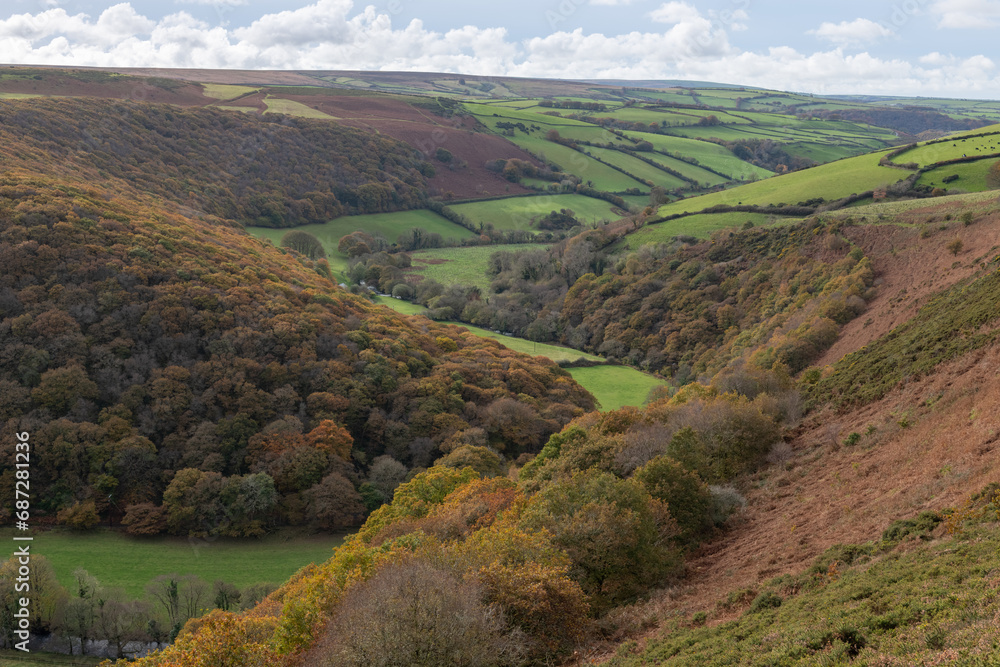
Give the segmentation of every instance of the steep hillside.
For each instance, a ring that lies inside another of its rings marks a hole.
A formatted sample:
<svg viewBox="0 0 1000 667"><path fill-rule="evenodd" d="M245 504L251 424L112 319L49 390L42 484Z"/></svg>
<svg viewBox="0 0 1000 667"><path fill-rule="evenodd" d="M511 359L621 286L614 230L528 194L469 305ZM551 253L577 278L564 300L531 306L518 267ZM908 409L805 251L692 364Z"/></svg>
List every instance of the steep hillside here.
<svg viewBox="0 0 1000 667"><path fill-rule="evenodd" d="M405 144L370 133L322 121L282 116L259 117L218 111L90 99L33 99L0 102L0 134L3 138L3 158L8 168L16 166L78 178L81 173L93 180L119 180L140 191L153 194L209 214L249 224L282 227L321 222L349 213L373 213L421 207L426 196L426 176L434 169Z"/></svg>
<svg viewBox="0 0 1000 667"><path fill-rule="evenodd" d="M464 444L489 445L511 457L538 450L550 434L593 406L593 399L553 363L516 354L467 333L400 316L344 292L330 281L328 266L283 253L237 229L158 210L97 190L39 177L6 176L0 186L0 251L5 269L0 280L0 329L4 343L0 360L4 433L30 431L37 462L31 481L47 491L33 502L34 512L84 527L100 514L126 518L140 532L255 534L275 524L351 525L366 511L356 487L375 456L390 455L400 481L409 468L425 466L442 453ZM7 437L4 462L5 495L13 490L12 443ZM379 504L393 487L364 489L369 509Z"/></svg>

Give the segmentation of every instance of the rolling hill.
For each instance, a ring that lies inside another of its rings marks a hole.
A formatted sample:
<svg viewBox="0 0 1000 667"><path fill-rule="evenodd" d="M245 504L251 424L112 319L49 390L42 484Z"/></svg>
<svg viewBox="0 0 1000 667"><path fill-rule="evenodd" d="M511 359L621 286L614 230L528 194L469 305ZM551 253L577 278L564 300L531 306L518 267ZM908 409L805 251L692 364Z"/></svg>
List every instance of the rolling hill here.
<svg viewBox="0 0 1000 667"><path fill-rule="evenodd" d="M998 424L1000 221L995 194L996 104L823 97L733 87L537 81L423 73L70 71L8 67L0 78L3 176L0 180L0 420L6 433L31 432L36 520L83 530L108 519L139 535L256 536L279 526L358 529L325 562L309 565L245 612L217 596L214 610L170 629L170 607L144 607L116 636L148 636L155 622L174 645L136 663L159 667L414 664L538 665L741 664L997 664L996 530L1000 519ZM600 410L580 384L591 358L570 371L453 326L375 306L361 282L428 307L428 316L522 336L521 347L547 342L592 353L659 376L611 380L649 397L642 405ZM273 237L311 222L332 260L313 259L247 233L247 223L265 223ZM79 634L62 610L87 605L82 588L31 618L37 630ZM13 609L11 565L0 566L0 610ZM429 229L456 232L448 248L419 248ZM0 513L12 506L15 472L6 456ZM333 268L355 284L338 286Z"/></svg>

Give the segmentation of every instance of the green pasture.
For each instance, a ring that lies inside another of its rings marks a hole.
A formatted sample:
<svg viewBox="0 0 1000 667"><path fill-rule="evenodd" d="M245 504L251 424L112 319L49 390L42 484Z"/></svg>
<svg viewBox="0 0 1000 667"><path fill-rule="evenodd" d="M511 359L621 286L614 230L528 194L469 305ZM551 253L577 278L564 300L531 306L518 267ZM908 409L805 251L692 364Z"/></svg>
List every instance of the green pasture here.
<svg viewBox="0 0 1000 667"><path fill-rule="evenodd" d="M0 92L0 99L26 99L40 97L47 97L46 95L27 93L20 93Z"/></svg>
<svg viewBox="0 0 1000 667"><path fill-rule="evenodd" d="M276 113L307 118L332 120L337 117L319 111L299 102L285 99L268 96L265 100L267 108L266 113Z"/></svg>
<svg viewBox="0 0 1000 667"><path fill-rule="evenodd" d="M599 190L614 192L619 192L634 188L649 190L647 185L591 158L572 148L545 139L542 133L524 136L518 131L515 137L507 137L508 140L547 162L556 164L560 170L572 173Z"/></svg>
<svg viewBox="0 0 1000 667"><path fill-rule="evenodd" d="M247 226L247 231L257 237L270 239L275 245L280 245L281 238L290 231L298 230L310 233L320 240L327 254L329 262L334 269L345 270L347 265L347 258L339 253L338 246L341 237L356 231L363 231L384 236L390 243L394 243L401 234L413 228L421 228L430 233L437 233L446 239L455 239L459 240L476 236L473 232L457 225L437 214L425 209L418 210L340 217L329 222L282 229Z"/></svg>
<svg viewBox="0 0 1000 667"><path fill-rule="evenodd" d="M411 253L413 272L446 285L452 284L471 285L479 287L485 293L489 288L490 282L486 274L489 257L498 251L525 252L548 248L543 244L518 244L500 245L478 246L424 250Z"/></svg>
<svg viewBox="0 0 1000 667"><path fill-rule="evenodd" d="M73 585L73 570L82 567L107 587L121 587L130 597L141 597L148 581L162 574L196 575L209 583L222 580L241 588L257 583L283 584L295 571L308 564L324 562L344 539L343 535L296 536L288 532L279 532L261 539L209 538L205 539L166 537L136 538L106 528L82 532L59 530L36 533L31 544L32 553L44 556L52 565L61 584L69 590ZM10 543L11 528L0 529L0 537Z"/></svg>
<svg viewBox="0 0 1000 667"><path fill-rule="evenodd" d="M784 219L765 214L753 213L732 212L713 214L698 214L662 223L645 226L625 237L625 245L634 250L645 245L670 242L675 236L690 236L702 239L710 238L716 230L731 228L742 228L748 220L755 226L765 226L775 224Z"/></svg>
<svg viewBox="0 0 1000 667"><path fill-rule="evenodd" d="M379 295L374 297L374 302L378 304L389 308L399 313L406 315L422 315L428 310L421 305L400 299L388 296L383 296Z"/></svg>
<svg viewBox="0 0 1000 667"><path fill-rule="evenodd" d="M979 192L991 189L986 180L986 176L992 165L996 164L997 160L986 159L981 161L943 166L924 173L920 177L917 182L918 185L924 185L934 188L942 188L948 190L958 190L968 192ZM960 177L948 183L942 180L955 175Z"/></svg>
<svg viewBox="0 0 1000 667"><path fill-rule="evenodd" d="M641 132L627 132L629 136L650 142L657 151L696 160L701 164L739 180L744 177L749 179L753 174L758 178L766 178L772 175L770 171L750 164L737 157L724 146L704 141L675 136ZM696 178L701 182L708 180L707 178Z"/></svg>
<svg viewBox="0 0 1000 667"><path fill-rule="evenodd" d="M557 363L561 361L575 361L581 359L592 361L604 361L601 357L583 352L572 348L537 342L511 336L507 336L482 328L459 322L446 322L464 327L477 336L494 340L514 351L534 356L541 356L549 359ZM581 384L590 390L589 386Z"/></svg>
<svg viewBox="0 0 1000 667"><path fill-rule="evenodd" d="M904 178L907 174L901 170L878 165L882 152L846 159L740 186L727 190L682 200L665 205L658 211L661 216L685 211L696 212L717 205L752 205L785 204L792 205L818 197L831 201L850 195L886 186Z"/></svg>
<svg viewBox="0 0 1000 667"><path fill-rule="evenodd" d="M568 370L576 382L592 393L598 401L602 411L610 411L626 406L642 406L654 387L666 385L666 381L647 374L630 367L602 365L586 368L573 368ZM506 336L481 328L458 322L445 322L463 327L479 337L491 339L512 350L534 356L543 356L555 362L583 360L600 361L600 357L570 348L527 340L511 336ZM405 314L418 314L425 309L403 301L384 297L377 297L376 302Z"/></svg>
<svg viewBox="0 0 1000 667"><path fill-rule="evenodd" d="M593 394L600 404L601 411L611 411L627 406L641 407L646 401L652 389L666 385L667 381L626 366L596 366L592 367L567 369L575 380Z"/></svg>
<svg viewBox="0 0 1000 667"><path fill-rule="evenodd" d="M922 166L928 165L947 160L959 158L966 156L971 157L983 156L1000 153L1000 135L972 135L970 136L957 136L947 141L921 145L916 148L902 153L893 160L896 164L904 164L914 162Z"/></svg>
<svg viewBox="0 0 1000 667"><path fill-rule="evenodd" d="M531 218L544 216L553 211L568 209L573 211L578 220L586 224L605 220L612 221L622 217L612 212L612 205L606 201L575 194L563 194L526 197L514 197L491 201L475 202L452 205L451 209L467 217L475 224L490 223L497 229L510 229L533 230Z"/></svg>
<svg viewBox="0 0 1000 667"><path fill-rule="evenodd" d="M48 665L59 665L69 667L84 667L95 666L102 662L101 658L94 657L72 656L55 653L39 652L35 651L27 652L11 649L0 650L0 667L28 667Z"/></svg>
<svg viewBox="0 0 1000 667"><path fill-rule="evenodd" d="M251 93L255 92L260 89L252 87L236 85L207 83L202 85L204 96L211 97L223 101L230 100Z"/></svg>
<svg viewBox="0 0 1000 667"><path fill-rule="evenodd" d="M690 184L683 180L641 160L616 150L592 147L584 147L585 151L605 162L624 170L632 175L650 182L654 185L670 190L676 188L690 187Z"/></svg>

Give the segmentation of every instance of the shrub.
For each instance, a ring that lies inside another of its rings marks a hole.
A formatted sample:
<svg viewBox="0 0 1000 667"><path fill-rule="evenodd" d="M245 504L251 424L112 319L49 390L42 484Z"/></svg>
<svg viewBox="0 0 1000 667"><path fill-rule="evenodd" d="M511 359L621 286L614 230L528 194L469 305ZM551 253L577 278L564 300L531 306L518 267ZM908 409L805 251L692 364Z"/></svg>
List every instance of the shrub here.
<svg viewBox="0 0 1000 667"><path fill-rule="evenodd" d="M166 529L166 513L162 508L150 503L130 504L126 509L126 513L121 523L129 534L138 536L159 534Z"/></svg>
<svg viewBox="0 0 1000 667"><path fill-rule="evenodd" d="M337 613L320 645L320 664L350 667L390 667L396 665L411 665L415 667L439 667L443 665L461 665L471 667L496 667L521 664L525 653L525 637L520 630L510 630L499 608L482 602L482 589L478 584L417 559L384 565L371 579L349 589L342 600Z"/></svg>
<svg viewBox="0 0 1000 667"><path fill-rule="evenodd" d="M100 520L97 512L95 503L93 499L74 503L73 505L58 512L57 519L60 523L75 529L89 529L96 525Z"/></svg>
<svg viewBox="0 0 1000 667"><path fill-rule="evenodd" d="M946 246L949 252L950 252L955 256L961 252L964 246L963 242L960 238L956 238L949 242Z"/></svg>
<svg viewBox="0 0 1000 667"><path fill-rule="evenodd" d="M746 506L746 500L737 490L732 487L726 486L710 486L711 500L711 504L710 515L713 522L716 526L722 526L736 512Z"/></svg>
<svg viewBox="0 0 1000 667"><path fill-rule="evenodd" d="M666 503L668 510L677 523L681 538L685 540L694 540L711 526L712 496L707 486L700 480L696 474L687 470L678 462L666 456L659 456L637 470L634 475L635 479L642 483L652 497Z"/></svg>
<svg viewBox="0 0 1000 667"><path fill-rule="evenodd" d="M530 530L546 529L553 534L553 543L566 551L572 562L570 574L593 599L594 607L602 611L615 603L629 599L662 581L678 567L678 553L664 544L664 538L675 535L676 527L662 503L652 498L638 481L621 480L609 473L589 469L566 480L551 484L532 497L521 518L521 527Z"/></svg>
<svg viewBox="0 0 1000 667"><path fill-rule="evenodd" d="M763 611L769 609L780 607L783 601L780 596L771 591L765 591L756 597L751 603L749 610L752 613Z"/></svg>

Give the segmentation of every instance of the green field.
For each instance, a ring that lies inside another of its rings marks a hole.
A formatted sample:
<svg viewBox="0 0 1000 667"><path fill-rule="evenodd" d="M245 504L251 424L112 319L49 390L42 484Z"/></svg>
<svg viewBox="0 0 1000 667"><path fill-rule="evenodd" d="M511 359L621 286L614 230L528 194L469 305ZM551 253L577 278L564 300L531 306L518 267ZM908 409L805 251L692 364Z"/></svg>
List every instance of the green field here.
<svg viewBox="0 0 1000 667"><path fill-rule="evenodd" d="M445 285L452 284L473 285L479 287L484 293L488 291L490 282L486 274L488 261L491 255L500 251L525 252L544 249L549 246L542 244L519 244L505 245L496 245L455 248L446 248L418 251L411 254L414 270L424 277L435 280Z"/></svg>
<svg viewBox="0 0 1000 667"><path fill-rule="evenodd" d="M567 369L575 380L594 395L604 412L627 406L640 406L644 404L651 390L655 387L666 385L664 381L630 367L604 365L595 367ZM535 356L543 356L557 363L561 361L575 361L582 358L593 361L601 361L600 357L570 348L525 340L517 337L507 336L460 322L445 322L463 327L478 336L494 340L506 347L515 351ZM419 314L423 309L407 302L385 297L377 297L376 302L406 314Z"/></svg>
<svg viewBox="0 0 1000 667"><path fill-rule="evenodd" d="M265 100L267 108L266 113L278 113L307 118L333 120L337 117L319 111L299 102L285 99L268 96Z"/></svg>
<svg viewBox="0 0 1000 667"><path fill-rule="evenodd" d="M546 140L542 135L519 135L507 139L546 162L557 165L561 171L574 174L597 189L612 192L620 192L633 188L638 188L648 192L647 185L591 158L570 147Z"/></svg>
<svg viewBox="0 0 1000 667"><path fill-rule="evenodd" d="M883 152L844 159L839 161L774 177L723 191L682 200L661 207L659 215L668 215L685 211L696 212L717 205L754 205L783 204L794 205L799 202L821 197L828 201L833 201L855 193L859 193L886 186L906 177L906 172L877 164Z"/></svg>
<svg viewBox="0 0 1000 667"><path fill-rule="evenodd" d="M420 315L426 312L426 308L418 304L388 296L379 295L374 297L374 302L378 304L389 308L402 314L409 315Z"/></svg>
<svg viewBox="0 0 1000 667"><path fill-rule="evenodd" d="M754 176L760 179L771 176L772 172L750 164L740 159L724 146L688 138L644 132L628 132L629 136L651 142L657 151L682 156L686 159L694 159L705 166L730 176L736 180L746 180ZM692 176L701 182L709 179L705 177L699 178L678 168L681 173Z"/></svg>
<svg viewBox="0 0 1000 667"><path fill-rule="evenodd" d="M223 84L202 84L203 88L203 95L214 98L222 101L229 100L251 93L255 92L260 89L246 86Z"/></svg>
<svg viewBox="0 0 1000 667"><path fill-rule="evenodd" d="M622 169L632 175L650 182L654 185L668 190L689 187L691 184L639 159L618 151L604 148L586 147L585 150L602 161ZM648 156L655 159L657 155L653 154Z"/></svg>
<svg viewBox="0 0 1000 667"><path fill-rule="evenodd" d="M621 216L612 212L612 205L604 200L573 194L545 195L531 197L515 197L497 200L453 205L451 209L467 217L475 224L486 223L492 224L495 229L509 229L532 230L531 219L544 216L553 211L570 208L575 214L577 219L584 223L618 220Z"/></svg>
<svg viewBox="0 0 1000 667"><path fill-rule="evenodd" d="M259 540L218 538L210 540L163 537L140 539L106 529L83 532L55 530L36 534L32 546L32 553L44 556L53 566L62 585L69 588L73 581L72 571L81 566L107 587L122 587L129 596L140 597L149 581L161 574L193 574L210 583L220 579L242 588L254 583L283 583L296 571L307 564L327 561L332 550L343 542L343 536L323 535L291 538L288 533L278 533ZM0 538L10 543L12 529L0 529Z"/></svg>
<svg viewBox="0 0 1000 667"><path fill-rule="evenodd" d="M445 239L459 240L476 236L473 232L459 226L431 211L420 208L419 210L340 217L325 223L280 229L248 226L247 231L257 237L270 239L275 245L279 245L282 237L293 229L307 232L313 235L322 242L332 268L343 272L347 266L347 258L337 250L339 242L342 237L355 231L363 231L384 236L390 243L394 243L401 234L412 228L421 228L430 233L438 233Z"/></svg>
<svg viewBox="0 0 1000 667"><path fill-rule="evenodd" d="M979 192L991 189L986 180L986 175L991 166L997 163L997 160L988 159L975 162L950 165L943 166L925 173L921 175L917 182L918 185L926 185L933 188L942 188L948 190L958 190L968 192ZM958 174L958 179L945 184L943 179Z"/></svg>
<svg viewBox="0 0 1000 667"><path fill-rule="evenodd" d="M966 156L971 157L982 156L1000 153L1000 135L968 135L964 136L956 136L952 140L921 145L914 149L905 152L894 158L894 162L898 164L915 163L924 166L951 159L960 158ZM996 126L982 130L996 131Z"/></svg>
<svg viewBox="0 0 1000 667"><path fill-rule="evenodd" d="M446 322L467 328L471 332L480 337L495 340L504 346L515 351L534 356L541 356L549 359L557 363L563 361L575 361L581 359L592 361L604 361L600 357L571 348L532 341L511 336L507 336L482 328L459 322ZM580 384L590 389L587 385L581 382Z"/></svg>
<svg viewBox="0 0 1000 667"><path fill-rule="evenodd" d="M27 653L16 650L0 650L0 667L25 667L49 665L58 665L78 667L87 667L97 665L103 660L95 657L71 656L55 653L43 653L34 651Z"/></svg>
<svg viewBox="0 0 1000 667"><path fill-rule="evenodd" d="M576 368L568 369L575 380L591 392L599 402L601 411L611 411L627 406L641 407L646 401L652 388L667 385L666 381L626 366L595 366L587 368Z"/></svg>
<svg viewBox="0 0 1000 667"><path fill-rule="evenodd" d="M713 232L721 229L742 227L747 221L752 222L754 226L765 226L779 222L783 219L765 214L753 213L731 212L732 213L698 214L662 223L645 226L625 237L625 244L633 250L647 244L669 242L674 236L690 236L703 239L709 238Z"/></svg>

